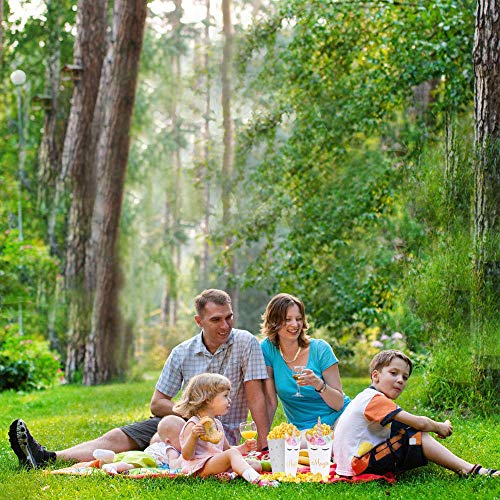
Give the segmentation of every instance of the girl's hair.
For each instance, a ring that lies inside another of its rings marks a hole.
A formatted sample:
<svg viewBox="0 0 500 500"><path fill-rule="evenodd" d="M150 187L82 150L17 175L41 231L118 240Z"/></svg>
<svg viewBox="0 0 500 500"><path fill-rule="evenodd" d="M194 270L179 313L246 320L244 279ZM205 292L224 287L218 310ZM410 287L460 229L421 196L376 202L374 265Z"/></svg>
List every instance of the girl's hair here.
<svg viewBox="0 0 500 500"><path fill-rule="evenodd" d="M261 334L266 337L277 347L279 347L279 340L278 331L285 322L287 315L287 311L289 307L295 305L298 307L303 320L303 327L298 338L298 345L305 348L309 343L309 337L306 333L309 326L307 322L304 305L302 301L296 297L292 295L284 293L280 293L272 298L268 304L265 313L262 315Z"/></svg>
<svg viewBox="0 0 500 500"><path fill-rule="evenodd" d="M186 418L194 416L219 394L224 391L231 389L231 384L228 378L222 375L214 373L202 373L191 378L188 383L180 399L173 407L173 411Z"/></svg>

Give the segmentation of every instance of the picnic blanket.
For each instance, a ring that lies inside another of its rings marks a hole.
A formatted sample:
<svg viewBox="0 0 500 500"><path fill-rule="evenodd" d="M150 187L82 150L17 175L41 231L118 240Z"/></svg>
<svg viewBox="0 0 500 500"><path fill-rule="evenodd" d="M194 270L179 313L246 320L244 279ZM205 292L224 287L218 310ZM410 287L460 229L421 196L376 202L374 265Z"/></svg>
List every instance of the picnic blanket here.
<svg viewBox="0 0 500 500"><path fill-rule="evenodd" d="M178 469L144 468L136 468L117 474L111 473L99 468L99 460L94 460L89 462L81 462L65 468L47 471L44 472L51 474L79 475L86 476L92 475L115 476L133 479L154 478L166 478L187 477ZM337 476L335 470L337 465L333 464L330 468L330 473L327 481L321 481L326 483L345 482L349 482L354 483L381 480L391 483L396 481L394 475L390 473L385 475L363 474L349 478ZM289 481L298 482L306 481L306 475L310 472L310 468L306 466L303 467L299 466L296 478L289 477L283 480L287 482ZM231 475L226 473L215 476L221 481L226 482L231 479Z"/></svg>

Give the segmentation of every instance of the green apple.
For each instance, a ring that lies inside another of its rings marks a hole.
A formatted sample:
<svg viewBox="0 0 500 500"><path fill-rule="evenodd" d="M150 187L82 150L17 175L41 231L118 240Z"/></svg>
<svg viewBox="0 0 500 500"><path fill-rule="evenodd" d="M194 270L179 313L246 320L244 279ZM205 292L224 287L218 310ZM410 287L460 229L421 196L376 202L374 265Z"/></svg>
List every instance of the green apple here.
<svg viewBox="0 0 500 500"><path fill-rule="evenodd" d="M271 463L270 461L263 460L259 463L261 463L262 469L265 472L272 472L272 468Z"/></svg>

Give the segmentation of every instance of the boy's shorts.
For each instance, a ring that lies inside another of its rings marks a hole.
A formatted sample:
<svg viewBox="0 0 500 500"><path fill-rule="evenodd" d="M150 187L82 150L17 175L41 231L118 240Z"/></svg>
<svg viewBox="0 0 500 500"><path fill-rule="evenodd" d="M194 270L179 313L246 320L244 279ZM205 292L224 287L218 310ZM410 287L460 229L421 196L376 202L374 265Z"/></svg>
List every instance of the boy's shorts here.
<svg viewBox="0 0 500 500"><path fill-rule="evenodd" d="M355 472L357 473L382 475L388 472L396 473L427 465L428 462L423 452L422 445L422 432L394 420L391 425L391 437L384 442L376 446L360 458L358 464L367 464L367 467L361 472Z"/></svg>
<svg viewBox="0 0 500 500"><path fill-rule="evenodd" d="M157 427L162 417L151 417L148 419L143 421L137 422L124 426L120 428L126 435L136 442L140 450L143 450L150 445L150 441L151 439L157 431Z"/></svg>

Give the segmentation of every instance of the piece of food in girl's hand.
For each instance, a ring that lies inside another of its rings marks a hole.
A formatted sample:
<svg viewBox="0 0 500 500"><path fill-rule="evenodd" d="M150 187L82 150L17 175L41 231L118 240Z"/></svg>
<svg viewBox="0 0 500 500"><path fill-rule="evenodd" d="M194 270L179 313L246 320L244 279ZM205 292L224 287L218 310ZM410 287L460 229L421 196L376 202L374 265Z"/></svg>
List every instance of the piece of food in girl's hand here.
<svg viewBox="0 0 500 500"><path fill-rule="evenodd" d="M201 435L199 439L216 444L221 440L223 436L222 432L218 431L217 427L214 420L207 416L200 418L199 423L203 426L205 430L205 434Z"/></svg>

